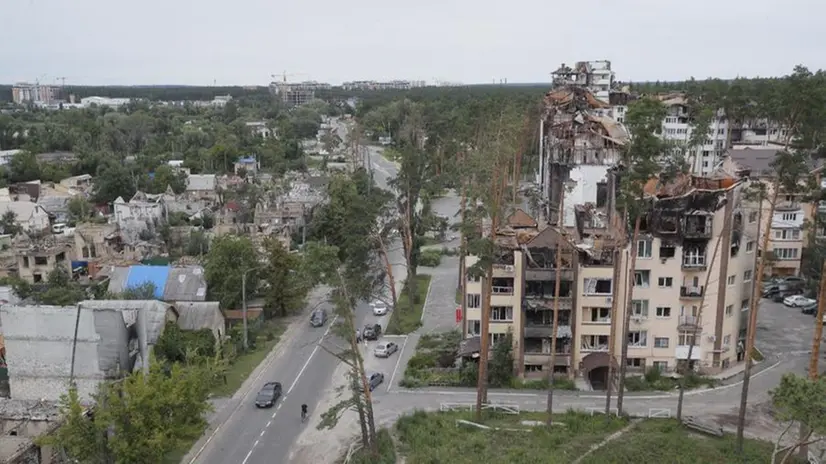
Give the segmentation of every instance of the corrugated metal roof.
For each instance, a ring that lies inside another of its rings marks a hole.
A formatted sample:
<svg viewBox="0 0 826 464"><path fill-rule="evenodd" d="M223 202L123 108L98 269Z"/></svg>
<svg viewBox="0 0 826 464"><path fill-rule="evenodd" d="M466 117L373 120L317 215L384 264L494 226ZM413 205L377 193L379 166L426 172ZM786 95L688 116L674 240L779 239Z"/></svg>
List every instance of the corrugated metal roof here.
<svg viewBox="0 0 826 464"><path fill-rule="evenodd" d="M223 325L224 321L224 317L220 310L218 302L203 302L179 301L174 304L179 314L178 327L184 330L189 330L212 329L216 324Z"/></svg>
<svg viewBox="0 0 826 464"><path fill-rule="evenodd" d="M109 292L115 294L123 293L127 287L126 283L129 275L130 267L126 266L122 267L114 267L109 274L110 277L108 289Z"/></svg>
<svg viewBox="0 0 826 464"><path fill-rule="evenodd" d="M146 312L146 322L147 344L154 345L162 333L166 322L167 313L170 309L175 310L173 305L154 300L87 300L80 303L82 308L86 309L101 310L115 310L123 313L123 319L127 325L136 324L140 323L139 312Z"/></svg>
<svg viewBox="0 0 826 464"><path fill-rule="evenodd" d="M170 266L157 266L135 265L130 267L129 274L126 283L126 288L136 288L148 282L154 284L155 288L155 297L159 299L163 299L164 291L170 272Z"/></svg>
<svg viewBox="0 0 826 464"><path fill-rule="evenodd" d="M166 301L206 301L206 296L207 284L204 275L204 271L202 267L198 266L188 266L171 268L168 274L168 277L163 288L162 299Z"/></svg>

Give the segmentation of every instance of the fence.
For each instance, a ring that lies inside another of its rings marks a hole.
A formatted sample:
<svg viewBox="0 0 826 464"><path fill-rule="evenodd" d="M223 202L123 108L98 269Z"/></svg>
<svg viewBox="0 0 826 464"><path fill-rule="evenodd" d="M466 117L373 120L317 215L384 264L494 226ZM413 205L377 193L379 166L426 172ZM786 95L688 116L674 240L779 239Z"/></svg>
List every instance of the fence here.
<svg viewBox="0 0 826 464"><path fill-rule="evenodd" d="M513 403L484 403L481 409L484 411L502 412L501 413L517 415L520 413L520 408L519 404ZM440 411L459 411L464 410L471 411L475 411L476 407L476 403L440 403Z"/></svg>

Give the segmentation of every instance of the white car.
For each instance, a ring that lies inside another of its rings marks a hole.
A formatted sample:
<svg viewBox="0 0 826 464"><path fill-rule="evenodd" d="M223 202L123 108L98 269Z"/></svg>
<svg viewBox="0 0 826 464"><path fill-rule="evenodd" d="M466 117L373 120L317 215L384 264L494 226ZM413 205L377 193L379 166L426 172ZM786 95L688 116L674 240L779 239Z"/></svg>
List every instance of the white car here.
<svg viewBox="0 0 826 464"><path fill-rule="evenodd" d="M374 348L374 356L381 358L386 358L398 351L398 345L392 342L381 342Z"/></svg>
<svg viewBox="0 0 826 464"><path fill-rule="evenodd" d="M376 316L381 316L386 315L388 311L388 307L387 306L384 302L380 301L374 301L371 305L373 309L373 314Z"/></svg>
<svg viewBox="0 0 826 464"><path fill-rule="evenodd" d="M801 295L794 295L784 298L783 303L784 305L792 307L797 307L813 303L816 301L805 297Z"/></svg>

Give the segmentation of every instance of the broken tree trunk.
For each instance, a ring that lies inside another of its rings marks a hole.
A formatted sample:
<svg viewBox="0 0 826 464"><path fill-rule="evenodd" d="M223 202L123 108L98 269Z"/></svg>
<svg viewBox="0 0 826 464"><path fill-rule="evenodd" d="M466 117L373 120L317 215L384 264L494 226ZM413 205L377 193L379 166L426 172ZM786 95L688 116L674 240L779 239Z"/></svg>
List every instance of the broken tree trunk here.
<svg viewBox="0 0 826 464"><path fill-rule="evenodd" d="M633 300L633 293L635 278L636 261L638 254L638 245L641 222L641 217L637 216L635 220L634 229L631 242L630 264L629 265L627 285L627 294L621 334L622 338L619 382L617 396L617 403L618 415L622 415L623 411L624 387L627 367L628 345L628 334L630 323ZM616 340L609 340L609 343L614 344ZM608 379L609 383L613 379Z"/></svg>

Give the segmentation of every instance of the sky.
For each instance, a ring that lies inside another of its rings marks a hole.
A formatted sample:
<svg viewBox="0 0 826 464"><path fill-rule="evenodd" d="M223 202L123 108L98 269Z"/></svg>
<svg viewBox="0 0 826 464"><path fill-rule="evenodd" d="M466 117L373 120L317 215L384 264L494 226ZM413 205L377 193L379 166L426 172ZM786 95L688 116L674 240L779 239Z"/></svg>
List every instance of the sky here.
<svg viewBox="0 0 826 464"><path fill-rule="evenodd" d="M264 85L285 73L288 81L313 80L335 84L351 80L437 80L473 84L505 79L509 82L549 82L549 74L563 63L588 60L610 59L617 78L622 81L679 80L688 78L777 76L789 73L797 63L814 70L826 67L826 29L819 24L826 15L826 3L821 0L591 0L583 3L552 0L419 0L413 1L369 0L0 0L0 83L27 82L60 83L63 76L67 85Z"/></svg>

